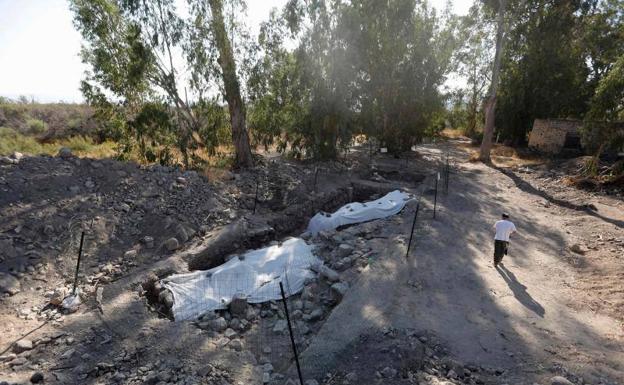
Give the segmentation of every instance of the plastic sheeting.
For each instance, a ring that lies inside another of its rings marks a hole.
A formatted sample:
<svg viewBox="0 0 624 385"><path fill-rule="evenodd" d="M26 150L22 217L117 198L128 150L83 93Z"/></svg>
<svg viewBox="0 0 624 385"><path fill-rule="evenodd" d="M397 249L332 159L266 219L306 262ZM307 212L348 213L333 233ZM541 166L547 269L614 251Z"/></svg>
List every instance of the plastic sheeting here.
<svg viewBox="0 0 624 385"><path fill-rule="evenodd" d="M394 215L400 212L408 201L413 198L412 195L402 192L398 190L394 190L383 197L373 201L363 203L355 202L347 204L332 214L325 213L321 212L312 217L308 226L307 231L314 235L321 231L335 229L341 226L359 223L382 218Z"/></svg>
<svg viewBox="0 0 624 385"><path fill-rule="evenodd" d="M305 279L316 276L309 267L322 262L312 252L310 246L301 238L290 238L280 245L254 250L233 258L222 265L209 270L169 276L162 280L163 285L173 293L174 300L172 311L176 321L194 319L208 311L227 308L234 296L244 296L249 303L260 303L281 298L279 284L282 280L286 297L295 294L303 289Z"/></svg>

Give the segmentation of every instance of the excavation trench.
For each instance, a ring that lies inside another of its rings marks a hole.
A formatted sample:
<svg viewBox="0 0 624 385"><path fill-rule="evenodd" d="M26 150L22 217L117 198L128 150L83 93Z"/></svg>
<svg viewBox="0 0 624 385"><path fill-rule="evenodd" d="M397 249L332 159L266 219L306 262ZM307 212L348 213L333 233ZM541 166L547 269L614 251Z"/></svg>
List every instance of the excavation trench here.
<svg viewBox="0 0 624 385"><path fill-rule="evenodd" d="M350 202L374 199L401 187L391 183L380 183L362 180L354 182L349 186L340 188L324 193L315 194L311 201L292 205L281 211L268 214L244 217L208 235L199 245L188 250L183 257L188 262L189 270L207 270L220 265L224 263L227 256L236 253L265 246L272 241L278 241L286 237L299 235L304 231L310 218L320 211L331 212Z"/></svg>
<svg viewBox="0 0 624 385"><path fill-rule="evenodd" d="M228 256L238 255L248 250L260 249L275 241L281 241L288 237L299 236L306 229L309 219L320 211L332 212L348 203L355 201L367 201L375 199L401 187L397 184L389 183L382 183L366 180L357 180L348 185L328 192L313 194L311 200L306 203L294 204L279 212L244 217L209 234L194 246L184 252L182 257L188 264L189 271L208 270L224 264ZM173 298L170 291L163 287L160 280L178 272L169 270L156 272L143 284L145 296L150 307L160 315L173 320L171 309Z"/></svg>

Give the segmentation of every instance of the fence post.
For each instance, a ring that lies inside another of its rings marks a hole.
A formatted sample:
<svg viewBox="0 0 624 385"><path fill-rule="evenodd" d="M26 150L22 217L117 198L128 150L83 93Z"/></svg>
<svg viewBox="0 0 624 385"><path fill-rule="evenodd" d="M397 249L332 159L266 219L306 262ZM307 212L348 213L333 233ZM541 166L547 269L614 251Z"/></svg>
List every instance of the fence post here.
<svg viewBox="0 0 624 385"><path fill-rule="evenodd" d="M293 334L292 329L286 298L282 282L279 282L280 290L284 306L287 323L292 347L296 363L296 366L300 383L300 385L303 385L303 378L301 372L298 354Z"/></svg>
<svg viewBox="0 0 624 385"><path fill-rule="evenodd" d="M405 258L407 259L408 257L411 246L413 234L417 217L419 210L419 206L420 202L418 200L415 213L411 229L408 245Z"/></svg>
<svg viewBox="0 0 624 385"><path fill-rule="evenodd" d="M317 178L319 170L318 165L315 169L314 182L313 191L316 192L317 180Z"/></svg>
<svg viewBox="0 0 624 385"><path fill-rule="evenodd" d="M450 174L450 168L449 157L449 153L447 152L446 162L445 175L445 193L448 194L448 190Z"/></svg>
<svg viewBox="0 0 624 385"><path fill-rule="evenodd" d="M255 215L256 209L258 198L259 181L257 179L256 181L256 185L255 194L253 210L253 215L254 213Z"/></svg>
<svg viewBox="0 0 624 385"><path fill-rule="evenodd" d="M437 218L436 217L437 198L438 192L438 182L440 178L440 174L438 171L435 180L435 187L434 200L433 219Z"/></svg>
<svg viewBox="0 0 624 385"><path fill-rule="evenodd" d="M80 241L78 257L76 267L74 281L73 289L72 290L72 295L76 294L77 283L82 252L83 247L84 235L84 231L82 231Z"/></svg>

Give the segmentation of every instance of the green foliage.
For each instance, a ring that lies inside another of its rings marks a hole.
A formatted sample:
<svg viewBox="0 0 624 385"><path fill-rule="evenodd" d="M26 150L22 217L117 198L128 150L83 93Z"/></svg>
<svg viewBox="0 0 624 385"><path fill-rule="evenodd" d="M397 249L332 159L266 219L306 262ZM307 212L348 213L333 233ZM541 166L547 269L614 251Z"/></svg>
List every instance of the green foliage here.
<svg viewBox="0 0 624 385"><path fill-rule="evenodd" d="M277 144L279 150L290 150L298 157L333 158L350 143L353 135L363 133L376 138L392 152L397 153L407 149L429 131L436 131L440 125L433 123L443 110L443 100L438 89L447 73L451 50L454 42L452 33L427 7L410 0L395 0L387 2L360 0L347 3L322 1L311 3L293 1L289 2L282 17L273 14L270 21L262 26L259 41L263 55L252 71L248 84L251 103L250 121L256 143L266 146ZM298 47L293 52L284 48L284 40L290 30L298 35Z"/></svg>
<svg viewBox="0 0 624 385"><path fill-rule="evenodd" d="M46 123L39 119L35 119L31 118L26 121L27 131L30 134L36 135L44 133L46 130Z"/></svg>
<svg viewBox="0 0 624 385"><path fill-rule="evenodd" d="M605 147L620 150L624 147L624 112L624 54L616 62L605 77L602 78L591 101L591 106L589 111L585 118L585 122L582 132L582 137L585 147L593 153L600 154Z"/></svg>

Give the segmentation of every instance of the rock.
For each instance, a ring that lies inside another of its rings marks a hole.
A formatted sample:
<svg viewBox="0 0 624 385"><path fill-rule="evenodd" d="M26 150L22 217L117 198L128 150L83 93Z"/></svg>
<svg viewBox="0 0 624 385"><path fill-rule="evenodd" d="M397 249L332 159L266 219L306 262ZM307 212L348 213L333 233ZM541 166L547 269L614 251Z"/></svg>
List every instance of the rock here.
<svg viewBox="0 0 624 385"><path fill-rule="evenodd" d="M241 322L239 318L233 318L229 323L230 328L231 328L234 330L240 330L241 328Z"/></svg>
<svg viewBox="0 0 624 385"><path fill-rule="evenodd" d="M44 381L44 377L43 373L39 372L36 372L31 376L30 381L32 383L40 383Z"/></svg>
<svg viewBox="0 0 624 385"><path fill-rule="evenodd" d="M358 378L356 373L355 372L351 372L347 374L346 373L345 380L346 380L350 383L352 383L356 382Z"/></svg>
<svg viewBox="0 0 624 385"><path fill-rule="evenodd" d="M59 151L57 155L63 159L68 159L72 157L73 155L71 149L66 147L62 147Z"/></svg>
<svg viewBox="0 0 624 385"><path fill-rule="evenodd" d="M21 353L28 350L32 350L33 348L33 343L31 340L23 339L16 342L13 347L13 352L17 354Z"/></svg>
<svg viewBox="0 0 624 385"><path fill-rule="evenodd" d="M245 318L248 321L252 321L257 317L257 313L255 309L252 307L248 307L246 311Z"/></svg>
<svg viewBox="0 0 624 385"><path fill-rule="evenodd" d="M9 366L11 367L24 365L28 363L28 359L25 357L18 357L9 362Z"/></svg>
<svg viewBox="0 0 624 385"><path fill-rule="evenodd" d="M167 239L164 244L165 248L169 251L173 251L179 248L179 243L177 239L173 237L168 239Z"/></svg>
<svg viewBox="0 0 624 385"><path fill-rule="evenodd" d="M555 376L550 379L550 384L553 385L574 385L573 383L564 377L560 376Z"/></svg>
<svg viewBox="0 0 624 385"><path fill-rule="evenodd" d="M421 370L423 366L425 359L426 354L425 350L425 345L420 342L421 341L416 340L411 342L409 346L403 347L398 350L400 357L400 368L403 373L407 373L409 371L415 372Z"/></svg>
<svg viewBox="0 0 624 385"><path fill-rule="evenodd" d="M231 314L236 317L241 318L245 318L247 314L248 304L246 298L241 296L235 295L229 305L229 309Z"/></svg>
<svg viewBox="0 0 624 385"><path fill-rule="evenodd" d="M221 332L227 329L227 322L224 317L220 317L213 320L211 320L211 327L214 331Z"/></svg>
<svg viewBox="0 0 624 385"><path fill-rule="evenodd" d="M228 346L236 351L240 351L244 348L240 339L232 339L228 345Z"/></svg>
<svg viewBox="0 0 624 385"><path fill-rule="evenodd" d="M340 277L339 273L322 264L318 265L312 265L311 269L327 279L327 280L331 282L335 282L339 281Z"/></svg>
<svg viewBox="0 0 624 385"><path fill-rule="evenodd" d="M189 238L189 236L186 229L182 224L178 224L175 229L175 236L181 243L185 243Z"/></svg>
<svg viewBox="0 0 624 385"><path fill-rule="evenodd" d="M232 339L237 336L237 332L230 328L227 328L224 333L224 336L228 338Z"/></svg>
<svg viewBox="0 0 624 385"><path fill-rule="evenodd" d="M68 295L69 291L66 287L60 286L62 287L57 287L52 294L50 298L50 304L57 306L61 305L64 298Z"/></svg>
<svg viewBox="0 0 624 385"><path fill-rule="evenodd" d="M338 301L342 300L342 299L347 292L349 288L348 284L347 284L343 282L337 282L332 285L331 288L332 297L336 300Z"/></svg>
<svg viewBox="0 0 624 385"><path fill-rule="evenodd" d="M147 248L153 248L154 246L154 238L150 236L144 236L141 241Z"/></svg>
<svg viewBox="0 0 624 385"><path fill-rule="evenodd" d="M167 289L163 289L159 294L159 301L163 304L168 308L172 308L174 303L174 299L173 295L171 291Z"/></svg>
<svg viewBox="0 0 624 385"><path fill-rule="evenodd" d="M385 378L393 378L396 376L397 372L397 370L389 367L385 367L380 373Z"/></svg>
<svg viewBox="0 0 624 385"><path fill-rule="evenodd" d="M323 314L323 313L322 309L318 308L311 312L308 318L311 321L316 321L322 318Z"/></svg>
<svg viewBox="0 0 624 385"><path fill-rule="evenodd" d="M354 249L352 245L346 244L340 244L336 250L336 256L339 260L340 259L347 257L352 253Z"/></svg>
<svg viewBox="0 0 624 385"><path fill-rule="evenodd" d="M7 293L11 295L17 294L21 289L21 285L18 279L13 276L9 274L4 273L0 273L0 293Z"/></svg>
<svg viewBox="0 0 624 385"><path fill-rule="evenodd" d="M578 244L573 244L570 248L571 251L582 255L586 254L589 251L588 248L583 245L576 243Z"/></svg>
<svg viewBox="0 0 624 385"><path fill-rule="evenodd" d="M0 362L5 362L10 361L16 358L18 356L14 353L10 353L0 356Z"/></svg>
<svg viewBox="0 0 624 385"><path fill-rule="evenodd" d="M124 259L132 259L136 258L137 254L137 250L132 249L127 251L124 254Z"/></svg>
<svg viewBox="0 0 624 385"><path fill-rule="evenodd" d="M273 328L273 332L280 334L284 333L288 326L288 325L286 320L278 320L275 324Z"/></svg>

